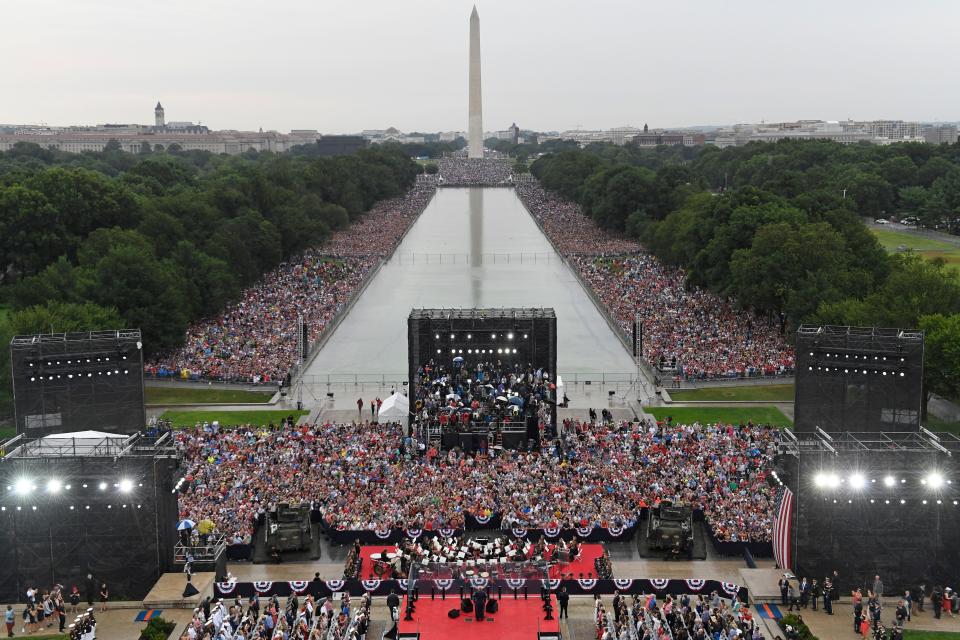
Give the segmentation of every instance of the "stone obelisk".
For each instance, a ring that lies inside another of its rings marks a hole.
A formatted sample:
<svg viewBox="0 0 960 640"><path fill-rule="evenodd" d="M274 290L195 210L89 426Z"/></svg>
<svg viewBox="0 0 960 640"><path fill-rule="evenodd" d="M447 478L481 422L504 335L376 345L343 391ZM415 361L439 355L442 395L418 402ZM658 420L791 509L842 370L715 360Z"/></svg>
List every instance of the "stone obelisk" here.
<svg viewBox="0 0 960 640"><path fill-rule="evenodd" d="M470 17L469 75L469 111L468 134L468 158L483 158L483 136L482 113L480 40L479 18L476 6L474 6Z"/></svg>

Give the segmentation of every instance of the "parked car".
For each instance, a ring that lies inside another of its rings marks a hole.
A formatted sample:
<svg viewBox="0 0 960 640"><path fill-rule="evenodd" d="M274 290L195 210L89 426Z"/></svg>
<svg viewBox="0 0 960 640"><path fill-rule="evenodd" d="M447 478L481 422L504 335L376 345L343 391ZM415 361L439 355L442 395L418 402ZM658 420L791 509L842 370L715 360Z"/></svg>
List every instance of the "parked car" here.
<svg viewBox="0 0 960 640"><path fill-rule="evenodd" d="M889 220L882 218L878 218L874 220L876 224L883 225L889 224Z"/></svg>

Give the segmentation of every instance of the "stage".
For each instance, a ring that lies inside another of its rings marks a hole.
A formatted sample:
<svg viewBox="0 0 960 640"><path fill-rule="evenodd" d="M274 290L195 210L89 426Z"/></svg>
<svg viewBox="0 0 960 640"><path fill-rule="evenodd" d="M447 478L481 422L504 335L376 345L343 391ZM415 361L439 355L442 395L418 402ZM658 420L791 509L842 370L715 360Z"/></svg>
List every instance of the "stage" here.
<svg viewBox="0 0 960 640"><path fill-rule="evenodd" d="M494 614L486 614L484 622L477 622L473 613L467 614L461 613L458 618L452 619L447 616L451 609L459 608L459 598L436 599L420 598L416 603L416 611L413 615L414 621L404 621L402 611L398 631L402 633L419 633L420 640L489 640L494 637L500 640L537 640L539 632L559 635L558 609L556 599L551 596L554 620L544 620L543 602L540 597L531 595L527 600L508 597L498 600L499 610ZM406 597L403 606L405 611Z"/></svg>
<svg viewBox="0 0 960 640"><path fill-rule="evenodd" d="M598 577L596 572L595 561L603 555L603 544L582 544L579 559L569 563L560 563L551 565L549 574L550 578L589 579ZM376 555L377 557L385 550L392 555L398 548L394 545L388 544L377 546L361 546L360 555L363 561L361 566L360 579L368 580L377 579L389 579L389 575L376 575L376 563L371 556Z"/></svg>

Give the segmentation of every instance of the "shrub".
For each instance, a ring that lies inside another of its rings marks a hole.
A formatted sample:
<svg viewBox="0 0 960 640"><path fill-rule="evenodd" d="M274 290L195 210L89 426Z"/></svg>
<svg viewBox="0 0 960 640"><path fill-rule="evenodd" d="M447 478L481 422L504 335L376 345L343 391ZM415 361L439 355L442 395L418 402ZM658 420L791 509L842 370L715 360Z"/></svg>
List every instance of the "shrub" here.
<svg viewBox="0 0 960 640"><path fill-rule="evenodd" d="M176 627L176 623L166 620L161 617L157 617L149 621L147 626L142 630L139 640L166 640Z"/></svg>
<svg viewBox="0 0 960 640"><path fill-rule="evenodd" d="M786 635L787 626L793 627L794 633L786 636L789 640L793 639L798 640L818 640L818 638L814 635L803 621L801 616L793 614L788 614L779 620L779 625Z"/></svg>

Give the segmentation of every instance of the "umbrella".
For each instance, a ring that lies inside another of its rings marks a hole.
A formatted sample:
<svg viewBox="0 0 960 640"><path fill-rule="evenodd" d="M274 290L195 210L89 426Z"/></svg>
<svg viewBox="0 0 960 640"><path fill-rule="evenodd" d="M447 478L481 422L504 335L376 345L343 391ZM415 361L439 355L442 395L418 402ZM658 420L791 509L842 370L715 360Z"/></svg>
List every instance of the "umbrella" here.
<svg viewBox="0 0 960 640"><path fill-rule="evenodd" d="M459 400L460 398L459 394L451 393L446 396L446 399L450 399L454 398Z"/></svg>
<svg viewBox="0 0 960 640"><path fill-rule="evenodd" d="M176 529L179 531L195 528L196 524L195 522L189 519L185 519L180 521L177 525Z"/></svg>
<svg viewBox="0 0 960 640"><path fill-rule="evenodd" d="M199 533L203 535L208 535L215 529L215 525L213 521L208 518L200 521L198 529Z"/></svg>
<svg viewBox="0 0 960 640"><path fill-rule="evenodd" d="M461 356L456 356L453 360L454 363L462 363L464 360L465 359Z"/></svg>
<svg viewBox="0 0 960 640"><path fill-rule="evenodd" d="M498 401L507 402L507 398L501 395L502 396L497 396L496 399Z"/></svg>
<svg viewBox="0 0 960 640"><path fill-rule="evenodd" d="M523 398L519 396L515 396L510 399L509 403L516 405L523 405Z"/></svg>

